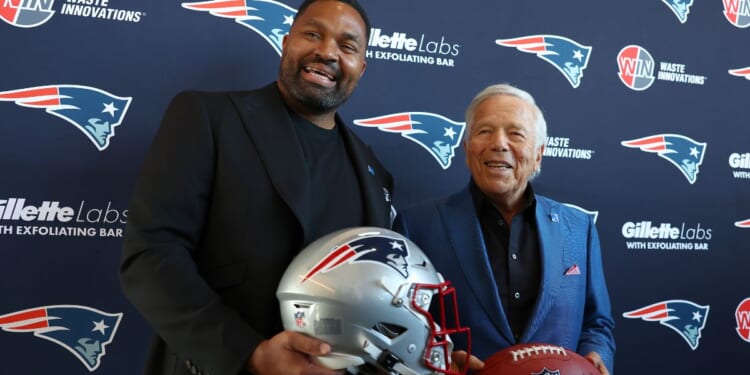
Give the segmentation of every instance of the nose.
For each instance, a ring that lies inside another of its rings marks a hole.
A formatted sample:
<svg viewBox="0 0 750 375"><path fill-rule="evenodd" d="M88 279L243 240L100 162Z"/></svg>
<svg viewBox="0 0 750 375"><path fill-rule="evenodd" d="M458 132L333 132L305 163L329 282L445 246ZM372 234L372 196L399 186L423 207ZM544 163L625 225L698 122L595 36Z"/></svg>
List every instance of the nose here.
<svg viewBox="0 0 750 375"><path fill-rule="evenodd" d="M320 41L317 46L315 50L315 55L320 58L327 61L336 61L338 58L338 54L339 50L337 41L332 38L325 38Z"/></svg>
<svg viewBox="0 0 750 375"><path fill-rule="evenodd" d="M508 144L508 138L504 131L496 131L491 138L491 147L493 151L509 151Z"/></svg>

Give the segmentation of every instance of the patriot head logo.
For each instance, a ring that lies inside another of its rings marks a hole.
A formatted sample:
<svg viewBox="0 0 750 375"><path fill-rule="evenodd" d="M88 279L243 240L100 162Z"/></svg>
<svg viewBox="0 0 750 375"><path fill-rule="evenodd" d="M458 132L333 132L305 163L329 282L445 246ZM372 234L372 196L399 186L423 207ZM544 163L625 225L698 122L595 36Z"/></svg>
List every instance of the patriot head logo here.
<svg viewBox="0 0 750 375"><path fill-rule="evenodd" d="M24 28L30 28L39 26L47 22L55 13L52 9L55 0L2 0L0 3L0 19L13 26Z"/></svg>
<svg viewBox="0 0 750 375"><path fill-rule="evenodd" d="M133 97L120 97L94 87L74 85L50 85L0 92L0 101L13 101L19 106L43 109L48 113L61 118L78 128L101 151L108 148L110 139L115 135L114 128L121 124Z"/></svg>
<svg viewBox="0 0 750 375"><path fill-rule="evenodd" d="M655 61L648 51L642 47L635 45L629 45L620 50L617 57L618 68L619 68L618 76L623 83L629 88L636 91L641 91L645 90L651 86L655 79L654 73Z"/></svg>
<svg viewBox="0 0 750 375"><path fill-rule="evenodd" d="M403 113L391 114L377 117L355 120L354 124L365 127L376 127L381 131L393 133L400 133L403 137L415 142L431 154L444 170L449 168L455 155L455 150L463 136L466 123L456 122L438 114L423 112L405 112Z"/></svg>
<svg viewBox="0 0 750 375"><path fill-rule="evenodd" d="M673 12L677 17L681 23L685 23L687 20L688 14L690 10L689 8L693 5L693 0L662 0L662 2L666 4Z"/></svg>
<svg viewBox="0 0 750 375"><path fill-rule="evenodd" d="M365 262L370 262L384 266L393 269L405 279L409 277L407 256L409 256L408 247L404 240L384 236L378 234L365 236L336 247L323 259L316 264L304 277L299 283L303 283L317 274L322 273L326 273L335 269L352 263Z"/></svg>
<svg viewBox="0 0 750 375"><path fill-rule="evenodd" d="M592 49L590 46L585 46L565 37L545 34L521 37L510 39L497 39L495 44L508 47L514 47L521 51L535 54L540 58L548 62L564 75L571 85L576 88L580 85L580 81L583 75L583 71L587 66Z"/></svg>
<svg viewBox="0 0 750 375"><path fill-rule="evenodd" d="M232 18L238 23L249 28L262 37L273 47L279 56L281 55L283 37L288 33L297 11L293 8L279 2L271 0L212 0L208 1L182 3L182 8L198 11L205 11L215 16L225 18Z"/></svg>
<svg viewBox="0 0 750 375"><path fill-rule="evenodd" d="M734 223L735 226L739 228L750 228L750 219L748 219L746 220L738 221Z"/></svg>
<svg viewBox="0 0 750 375"><path fill-rule="evenodd" d="M723 0L725 18L734 26L740 28L747 28L750 24L750 0Z"/></svg>
<svg viewBox="0 0 750 375"><path fill-rule="evenodd" d="M65 348L83 363L89 371L94 371L101 365L101 359L106 353L106 346L112 342L123 315L122 313L110 314L89 307L77 305L57 305L53 306L44 306L6 314L0 316L0 327L3 331L17 333L32 333L37 337L53 342Z"/></svg>
<svg viewBox="0 0 750 375"><path fill-rule="evenodd" d="M623 313L623 317L628 318L635 319L639 318L646 321L657 321L661 324L677 332L688 344L694 350L698 348L701 332L705 327L710 306L702 306L686 300L668 300L657 303L635 310Z"/></svg>
<svg viewBox="0 0 750 375"><path fill-rule="evenodd" d="M735 312L736 324L737 324L736 331L740 337L746 342L750 342L750 298L746 298L738 305Z"/></svg>
<svg viewBox="0 0 750 375"><path fill-rule="evenodd" d="M746 79L750 80L750 67L743 67L745 68L741 68L728 70L728 74L739 77L743 77Z"/></svg>
<svg viewBox="0 0 750 375"><path fill-rule="evenodd" d="M668 161L679 169L692 185L696 180L699 168L702 163L707 144L695 141L682 135L674 134L661 134L622 142L623 147L638 148L646 152L657 153L658 156Z"/></svg>

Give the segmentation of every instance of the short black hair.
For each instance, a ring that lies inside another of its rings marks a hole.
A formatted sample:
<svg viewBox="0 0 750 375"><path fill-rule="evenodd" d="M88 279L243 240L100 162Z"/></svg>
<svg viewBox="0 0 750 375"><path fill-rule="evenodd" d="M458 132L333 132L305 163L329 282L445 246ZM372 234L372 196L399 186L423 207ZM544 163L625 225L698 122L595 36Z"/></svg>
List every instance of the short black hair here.
<svg viewBox="0 0 750 375"><path fill-rule="evenodd" d="M355 9L363 20L365 24L366 32L366 43L370 42L369 41L371 26L369 19L364 9L357 0L335 0L348 5ZM299 6L296 17L298 17L303 14L306 9L313 3L321 0L304 0L302 4Z"/></svg>

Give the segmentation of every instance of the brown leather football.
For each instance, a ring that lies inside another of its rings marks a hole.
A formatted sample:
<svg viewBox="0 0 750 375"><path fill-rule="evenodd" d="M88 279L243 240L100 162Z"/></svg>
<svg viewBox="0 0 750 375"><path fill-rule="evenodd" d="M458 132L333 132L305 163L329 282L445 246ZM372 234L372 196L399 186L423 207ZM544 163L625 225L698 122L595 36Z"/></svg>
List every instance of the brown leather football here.
<svg viewBox="0 0 750 375"><path fill-rule="evenodd" d="M599 371L587 359L573 351L567 349L560 346L542 343L526 343L512 346L497 352L484 360L486 366L477 374L482 375L600 375Z"/></svg>

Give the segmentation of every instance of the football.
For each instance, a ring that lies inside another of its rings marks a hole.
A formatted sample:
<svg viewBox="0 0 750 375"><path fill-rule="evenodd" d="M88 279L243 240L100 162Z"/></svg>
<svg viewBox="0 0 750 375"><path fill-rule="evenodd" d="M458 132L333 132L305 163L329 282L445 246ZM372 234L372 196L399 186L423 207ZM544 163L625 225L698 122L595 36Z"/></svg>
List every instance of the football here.
<svg viewBox="0 0 750 375"><path fill-rule="evenodd" d="M526 343L512 346L497 352L484 360L486 366L477 374L482 375L597 375L601 373L587 359L575 352L559 346L542 343Z"/></svg>

